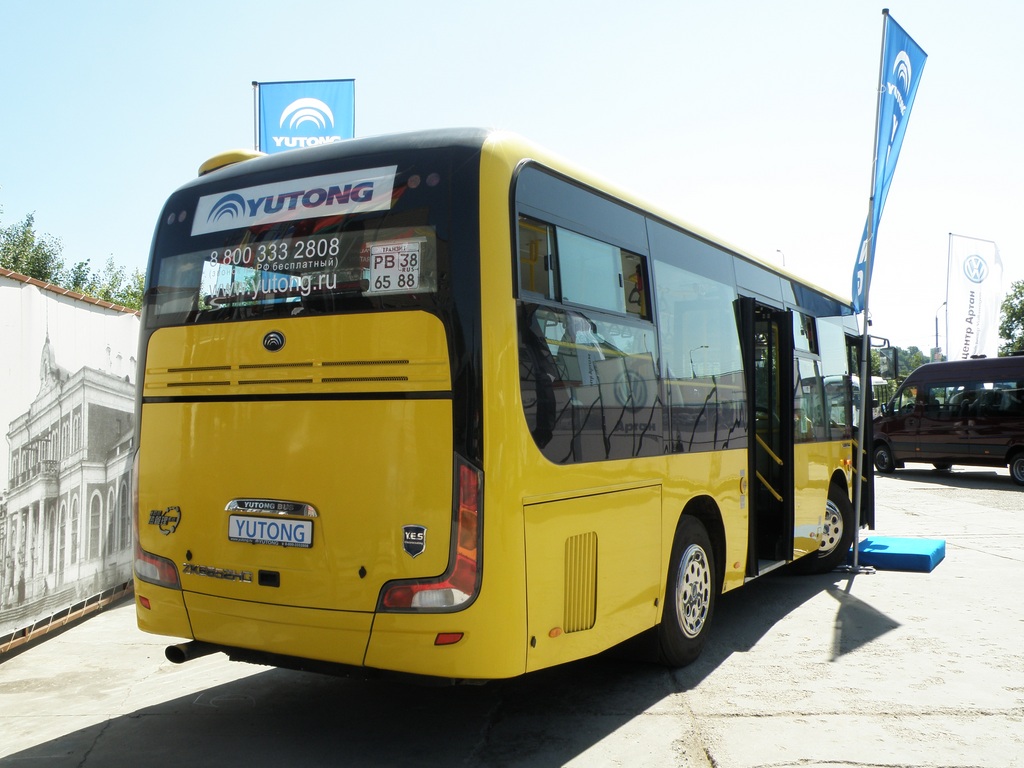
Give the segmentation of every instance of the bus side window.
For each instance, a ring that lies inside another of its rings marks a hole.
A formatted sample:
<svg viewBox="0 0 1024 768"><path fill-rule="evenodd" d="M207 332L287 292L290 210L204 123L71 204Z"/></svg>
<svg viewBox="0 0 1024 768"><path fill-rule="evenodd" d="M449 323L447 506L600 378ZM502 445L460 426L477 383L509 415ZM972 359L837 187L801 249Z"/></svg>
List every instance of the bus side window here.
<svg viewBox="0 0 1024 768"><path fill-rule="evenodd" d="M520 382L525 412L531 433L538 447L543 448L551 441L556 418L556 389L562 378L544 329L549 325L544 316L544 310L536 305L523 303L519 307L520 369Z"/></svg>
<svg viewBox="0 0 1024 768"><path fill-rule="evenodd" d="M644 259L639 255L623 250L621 251L622 273L624 280L625 308L627 313L635 317L650 319L650 304L646 291L647 280L646 276Z"/></svg>
<svg viewBox="0 0 1024 768"><path fill-rule="evenodd" d="M554 273L554 226L521 216L519 222L519 250L518 259L520 290L526 294L533 294L550 300L555 296Z"/></svg>
<svg viewBox="0 0 1024 768"><path fill-rule="evenodd" d="M794 435L796 440L802 442L827 439L825 415L825 400L823 392L823 379L820 374L817 361L798 357L796 364L796 373L794 399Z"/></svg>

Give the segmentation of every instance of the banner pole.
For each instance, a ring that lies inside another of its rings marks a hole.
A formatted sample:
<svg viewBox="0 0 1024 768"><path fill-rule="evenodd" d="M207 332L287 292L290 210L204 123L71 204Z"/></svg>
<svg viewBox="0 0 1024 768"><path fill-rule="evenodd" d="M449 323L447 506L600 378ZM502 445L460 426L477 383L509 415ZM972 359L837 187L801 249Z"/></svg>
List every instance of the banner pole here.
<svg viewBox="0 0 1024 768"><path fill-rule="evenodd" d="M259 143L258 128L259 124L258 111L258 95L259 83L256 81L252 81L253 93L253 110L254 120L253 124L254 150L259 152Z"/></svg>
<svg viewBox="0 0 1024 768"><path fill-rule="evenodd" d="M885 51L885 41L889 9L884 7L882 43L880 53L875 127L872 153L871 192L869 199L869 210L866 245L868 251L864 275L864 293L862 313L862 341L860 367L860 393L857 447L855 466L854 509L854 527L852 565L852 572L859 572L859 534L861 522L861 506L863 502L863 480L864 459L867 448L864 443L866 439L866 420L871 414L868 404L871 391L869 296L875 244L874 219L876 177L878 160L877 153L883 86Z"/></svg>
<svg viewBox="0 0 1024 768"><path fill-rule="evenodd" d="M950 232L948 236L947 257L947 285L945 299L945 333L947 353L946 358L948 361L950 350L949 321L950 277L952 269L952 257L953 233Z"/></svg>

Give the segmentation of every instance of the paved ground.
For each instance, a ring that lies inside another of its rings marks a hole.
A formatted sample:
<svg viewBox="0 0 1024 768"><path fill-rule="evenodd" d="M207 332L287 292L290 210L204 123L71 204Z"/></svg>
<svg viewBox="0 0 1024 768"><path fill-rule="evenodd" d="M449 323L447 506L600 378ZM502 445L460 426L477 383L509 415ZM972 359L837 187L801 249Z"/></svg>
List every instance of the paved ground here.
<svg viewBox="0 0 1024 768"><path fill-rule="evenodd" d="M131 602L119 605L0 663L0 766L10 766L317 766L321 765L672 766L708 768L890 766L1024 767L1024 602L1019 584L1024 573L1024 489L1013 486L1005 472L961 470L942 476L921 467L878 480L878 534L946 539L947 557L931 574L895 572L811 577L771 575L721 599L708 649L697 663L679 672L603 657L513 680L478 687L434 688L346 680L231 663L218 654L175 667L163 659L164 640L137 631Z"/></svg>

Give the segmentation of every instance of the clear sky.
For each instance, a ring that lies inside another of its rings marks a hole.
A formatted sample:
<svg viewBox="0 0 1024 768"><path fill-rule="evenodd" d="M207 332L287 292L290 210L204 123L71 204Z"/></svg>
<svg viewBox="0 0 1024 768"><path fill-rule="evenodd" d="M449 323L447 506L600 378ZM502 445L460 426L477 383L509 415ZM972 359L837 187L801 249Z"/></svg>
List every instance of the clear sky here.
<svg viewBox="0 0 1024 768"><path fill-rule="evenodd" d="M214 153L253 144L253 81L353 78L356 86L356 135L450 126L485 126L515 130L738 246L846 297L869 199L883 4L831 0L635 0L627 3L590 0L315 2L181 0L171 3L33 0L0 6L4 42L0 50L0 222L8 226L34 211L38 230L60 238L69 264L88 258L97 269L110 257L128 269L143 269L155 221L166 196ZM1024 278L1024 88L1023 3L1018 0L891 0L890 13L929 55L881 224L870 301L874 332L900 346L932 347L938 313L942 346L949 232L997 241L1005 269L1004 287Z"/></svg>

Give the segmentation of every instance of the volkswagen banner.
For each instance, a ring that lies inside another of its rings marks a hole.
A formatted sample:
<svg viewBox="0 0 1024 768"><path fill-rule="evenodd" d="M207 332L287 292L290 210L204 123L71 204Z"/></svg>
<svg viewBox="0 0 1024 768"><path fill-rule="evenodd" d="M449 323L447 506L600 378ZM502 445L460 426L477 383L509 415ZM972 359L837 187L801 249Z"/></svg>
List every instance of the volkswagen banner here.
<svg viewBox="0 0 1024 768"><path fill-rule="evenodd" d="M947 355L949 360L967 359L979 355L994 357L998 355L1000 310L1004 295L1002 288L1003 269L999 251L995 242L957 235L951 233L949 237L949 249L947 291Z"/></svg>

